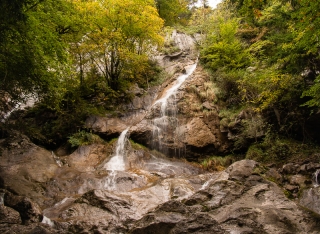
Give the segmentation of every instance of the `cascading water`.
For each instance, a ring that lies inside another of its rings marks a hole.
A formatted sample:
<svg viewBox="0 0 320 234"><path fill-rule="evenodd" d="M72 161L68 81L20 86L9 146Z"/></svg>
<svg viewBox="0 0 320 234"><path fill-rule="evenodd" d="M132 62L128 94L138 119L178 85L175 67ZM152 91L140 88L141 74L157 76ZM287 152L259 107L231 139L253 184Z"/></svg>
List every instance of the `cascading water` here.
<svg viewBox="0 0 320 234"><path fill-rule="evenodd" d="M180 139L181 137L178 130L179 122L177 116L176 95L177 91L187 78L193 73L197 66L197 62L188 68L186 74L180 75L177 79L173 86L166 91L163 96L159 99L153 104L153 108L160 105L160 112L158 118L154 118L152 122L153 126L153 148L157 149L161 152L166 155L174 154L174 156L180 156L182 150L184 146ZM174 152L168 152L168 145L174 145Z"/></svg>
<svg viewBox="0 0 320 234"><path fill-rule="evenodd" d="M4 205L4 193L0 193L0 205Z"/></svg>
<svg viewBox="0 0 320 234"><path fill-rule="evenodd" d="M125 155L125 146L127 138L126 136L129 129L130 128L127 128L121 133L117 142L116 151L116 152L115 156L112 157L109 162L105 164L104 168L107 170L116 171L121 171L125 170L125 163L124 159Z"/></svg>
<svg viewBox="0 0 320 234"><path fill-rule="evenodd" d="M54 227L54 222L52 220L45 216L43 216L42 223L46 224L52 227Z"/></svg>
<svg viewBox="0 0 320 234"><path fill-rule="evenodd" d="M314 187L318 187L320 184L320 169L316 170L316 171L313 175L313 183Z"/></svg>
<svg viewBox="0 0 320 234"><path fill-rule="evenodd" d="M127 139L127 133L129 129L130 128L126 128L120 135L117 142L115 155L104 165L104 168L111 171L105 183L104 187L110 190L115 190L115 186L116 182L115 180L117 173L117 171L123 171L126 169L125 164L125 147Z"/></svg>
<svg viewBox="0 0 320 234"><path fill-rule="evenodd" d="M5 113L2 117L1 122L5 122L10 116L14 111L20 110L24 110L25 108L34 106L35 102L39 99L30 95L22 95L22 97L26 98L26 101L24 102L18 102L12 109ZM0 115L2 114L1 112Z"/></svg>

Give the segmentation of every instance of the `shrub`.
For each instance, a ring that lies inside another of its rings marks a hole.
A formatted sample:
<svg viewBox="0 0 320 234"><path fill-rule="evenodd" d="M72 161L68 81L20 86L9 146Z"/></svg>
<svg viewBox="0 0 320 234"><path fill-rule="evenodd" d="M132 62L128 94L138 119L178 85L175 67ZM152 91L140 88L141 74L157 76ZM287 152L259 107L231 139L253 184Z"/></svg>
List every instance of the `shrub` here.
<svg viewBox="0 0 320 234"><path fill-rule="evenodd" d="M76 133L71 136L70 136L68 141L71 145L72 147L76 147L84 145L88 145L97 143L103 143L103 141L98 135L88 132L82 130Z"/></svg>
<svg viewBox="0 0 320 234"><path fill-rule="evenodd" d="M229 156L224 156L226 157L218 156L212 156L208 158L203 160L200 164L203 169L210 171L220 171L224 170L227 166L231 165L235 160L235 157L231 155Z"/></svg>

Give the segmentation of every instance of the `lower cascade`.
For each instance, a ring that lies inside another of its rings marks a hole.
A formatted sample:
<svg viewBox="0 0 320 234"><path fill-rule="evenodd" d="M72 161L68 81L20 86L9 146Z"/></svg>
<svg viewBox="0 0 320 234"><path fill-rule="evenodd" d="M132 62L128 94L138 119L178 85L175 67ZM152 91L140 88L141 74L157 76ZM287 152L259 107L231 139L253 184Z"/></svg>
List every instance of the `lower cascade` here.
<svg viewBox="0 0 320 234"><path fill-rule="evenodd" d="M125 146L127 138L126 137L127 133L129 129L128 128L121 133L117 142L115 155L111 158L109 162L105 164L104 168L107 170L117 171L121 171L125 170Z"/></svg>
<svg viewBox="0 0 320 234"><path fill-rule="evenodd" d="M318 171L317 169L313 175L313 183L314 187L318 187L320 184L320 169L318 169Z"/></svg>

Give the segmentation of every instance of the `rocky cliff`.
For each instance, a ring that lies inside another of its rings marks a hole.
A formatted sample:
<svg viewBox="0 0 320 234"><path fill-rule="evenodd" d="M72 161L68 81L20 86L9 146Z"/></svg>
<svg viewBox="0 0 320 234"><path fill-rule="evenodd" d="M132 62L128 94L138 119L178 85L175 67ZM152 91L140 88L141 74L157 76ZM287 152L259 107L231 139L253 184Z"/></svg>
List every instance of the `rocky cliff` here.
<svg viewBox="0 0 320 234"><path fill-rule="evenodd" d="M312 162L289 163L280 168L273 165L264 166L252 160L242 160L234 163L225 170L218 172L206 172L198 165L187 162L185 158L195 161L204 156L217 153L222 154L229 149L233 135L229 128L223 125L219 116L219 108L215 103L215 87L210 81L209 76L197 62L197 54L192 37L174 31L168 39L178 49L173 53L159 55L157 59L170 76L162 85L145 90L135 86L131 91L135 96L130 103L120 107L122 114L116 118L108 116L90 116L85 123L86 127L108 141L104 143L81 146L70 154L49 151L32 143L29 138L17 132L12 132L0 139L0 229L2 233L176 233L319 233L320 198L320 164ZM122 165L115 170L110 167L110 162L114 163L115 157L120 157ZM120 135L126 128L129 133L116 141L111 139ZM237 116L238 122L249 113L244 112ZM175 86L180 78L186 79L180 85ZM189 71L194 66L194 71Z"/></svg>
<svg viewBox="0 0 320 234"><path fill-rule="evenodd" d="M69 156L60 158L48 151L32 144L26 137L19 135L12 136L1 142L2 153L0 167L1 184L0 227L1 233L280 233L319 233L319 221L315 215L319 210L319 187L311 187L301 199L299 204L287 198L283 189L269 179L277 182L283 180L283 184L297 188L300 183L308 184L310 179L308 172L320 166L315 164L287 165L280 170L266 168L251 160L242 160L231 165L225 171L210 173L183 161L167 159L138 145L126 143L125 171L106 170L105 166L112 156L116 142L104 145L93 145L81 147ZM284 182L288 177L291 182Z"/></svg>

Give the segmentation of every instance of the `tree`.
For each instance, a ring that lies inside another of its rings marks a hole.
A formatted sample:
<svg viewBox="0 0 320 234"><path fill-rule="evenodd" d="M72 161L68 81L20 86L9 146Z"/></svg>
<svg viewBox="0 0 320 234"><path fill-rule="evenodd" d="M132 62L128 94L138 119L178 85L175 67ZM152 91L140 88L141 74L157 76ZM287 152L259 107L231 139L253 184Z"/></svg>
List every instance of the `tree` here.
<svg viewBox="0 0 320 234"><path fill-rule="evenodd" d="M54 0L24 1L15 0L12 5L6 1L1 1L1 6L4 12L10 13L10 18L6 13L2 15L3 19L0 25L0 32L1 36L0 43L0 90L8 96L13 103L23 100L25 96L32 94L37 94L41 99L41 96L49 96L60 92L55 92L56 88L61 88L62 77L64 73L63 69L67 67L68 59L68 55L67 51L68 43L64 37L67 33L71 33L71 20L74 13L72 2L64 0L52 1Z"/></svg>
<svg viewBox="0 0 320 234"><path fill-rule="evenodd" d="M128 73L128 67L137 60L143 58L147 59L146 55L152 51L156 46L162 43L163 39L160 34L163 24L163 20L159 17L157 12L153 5L153 1L149 0L103 0L98 1L88 1L86 7L82 9L87 14L89 26L89 31L82 39L81 44L81 48L91 60L93 65L98 68L100 72L105 78L111 88L115 90L119 89L121 82L126 82L131 77L124 77L124 74Z"/></svg>
<svg viewBox="0 0 320 234"><path fill-rule="evenodd" d="M157 9L160 17L165 21L165 25L167 26L171 26L177 23L182 22L182 19L185 18L185 15L188 15L190 5L194 4L195 1L185 0L155 0Z"/></svg>

